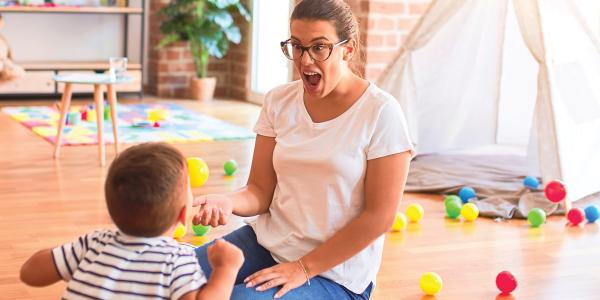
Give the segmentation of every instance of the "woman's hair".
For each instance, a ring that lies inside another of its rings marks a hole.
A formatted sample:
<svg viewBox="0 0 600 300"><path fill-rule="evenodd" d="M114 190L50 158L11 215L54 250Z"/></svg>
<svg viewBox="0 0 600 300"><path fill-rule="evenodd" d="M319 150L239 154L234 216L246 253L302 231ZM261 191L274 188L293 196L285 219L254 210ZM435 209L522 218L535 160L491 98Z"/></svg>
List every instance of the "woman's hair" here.
<svg viewBox="0 0 600 300"><path fill-rule="evenodd" d="M355 53L350 64L351 70L360 77L364 77L364 70L363 66L364 60L361 44L359 26L357 21L349 5L344 0L303 0L295 6L291 16L291 20L320 20L333 22L340 41L347 39L354 39L356 43Z"/></svg>
<svg viewBox="0 0 600 300"><path fill-rule="evenodd" d="M162 234L176 223L181 206L181 195L186 192L187 176L187 163L181 152L172 146L164 143L143 143L129 148L120 154L112 163L108 172L105 184L105 197L110 216L121 232L130 235L140 237L154 237Z"/></svg>

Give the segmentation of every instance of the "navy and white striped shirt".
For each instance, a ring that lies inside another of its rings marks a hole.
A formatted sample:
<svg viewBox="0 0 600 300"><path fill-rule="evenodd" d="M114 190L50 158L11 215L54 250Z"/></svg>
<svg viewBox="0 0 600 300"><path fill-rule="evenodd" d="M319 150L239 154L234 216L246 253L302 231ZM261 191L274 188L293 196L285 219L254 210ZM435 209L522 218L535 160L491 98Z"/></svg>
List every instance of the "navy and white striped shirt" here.
<svg viewBox="0 0 600 300"><path fill-rule="evenodd" d="M117 231L107 230L100 230L79 237L77 241L57 247L52 250L53 257L57 270L63 279L69 283L63 297L67 299L107 299L111 298L126 299L178 299L185 294L191 291L198 290L207 280L199 265L192 246L179 243L173 239L166 237L144 238L129 236Z"/></svg>

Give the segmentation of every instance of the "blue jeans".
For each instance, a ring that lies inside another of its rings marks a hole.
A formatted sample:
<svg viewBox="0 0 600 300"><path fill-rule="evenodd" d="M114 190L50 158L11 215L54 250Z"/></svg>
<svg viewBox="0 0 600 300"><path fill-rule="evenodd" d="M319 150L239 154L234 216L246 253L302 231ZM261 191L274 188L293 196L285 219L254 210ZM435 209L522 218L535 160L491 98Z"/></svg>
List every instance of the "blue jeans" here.
<svg viewBox="0 0 600 300"><path fill-rule="evenodd" d="M252 288L246 288L243 280L248 276L260 270L276 265L277 263L272 257L268 250L258 244L256 236L252 228L246 225L224 236L223 238L240 248L244 254L245 261L237 275L236 282L232 294L231 299L238 300L253 299L272 299L280 287L275 287L265 291L260 292ZM333 299L337 300L346 299L369 299L373 286L372 282L362 294L356 294L339 284L321 276L317 276L311 279L311 285L305 284L286 293L281 299L298 300L325 299ZM210 277L212 270L207 257L207 247L215 241L196 249L196 253L200 264L207 277Z"/></svg>

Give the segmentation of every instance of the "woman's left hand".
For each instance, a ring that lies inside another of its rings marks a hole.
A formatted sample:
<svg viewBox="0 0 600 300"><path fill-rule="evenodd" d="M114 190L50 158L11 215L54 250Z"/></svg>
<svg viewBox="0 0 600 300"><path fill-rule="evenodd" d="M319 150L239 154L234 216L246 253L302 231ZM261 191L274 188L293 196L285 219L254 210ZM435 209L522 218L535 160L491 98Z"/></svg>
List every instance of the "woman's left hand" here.
<svg viewBox="0 0 600 300"><path fill-rule="evenodd" d="M256 291L264 291L274 287L282 285L282 288L273 296L278 299L291 290L296 288L305 283L307 279L302 269L298 263L294 261L295 262L281 263L272 267L261 270L247 277L243 282L246 283L246 287L252 287L257 286Z"/></svg>

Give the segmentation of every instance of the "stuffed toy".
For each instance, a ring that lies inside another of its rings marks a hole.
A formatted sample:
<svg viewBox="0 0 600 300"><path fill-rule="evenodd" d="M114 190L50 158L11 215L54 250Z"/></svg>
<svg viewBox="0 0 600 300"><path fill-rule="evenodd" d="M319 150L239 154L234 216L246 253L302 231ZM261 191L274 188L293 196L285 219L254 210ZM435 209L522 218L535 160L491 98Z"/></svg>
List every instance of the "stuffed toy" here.
<svg viewBox="0 0 600 300"><path fill-rule="evenodd" d="M12 59L12 55L10 47L8 43L4 37L0 34L0 82L5 81L13 80L23 76L25 72L23 68L15 64ZM4 26L4 20L0 14L0 31Z"/></svg>

